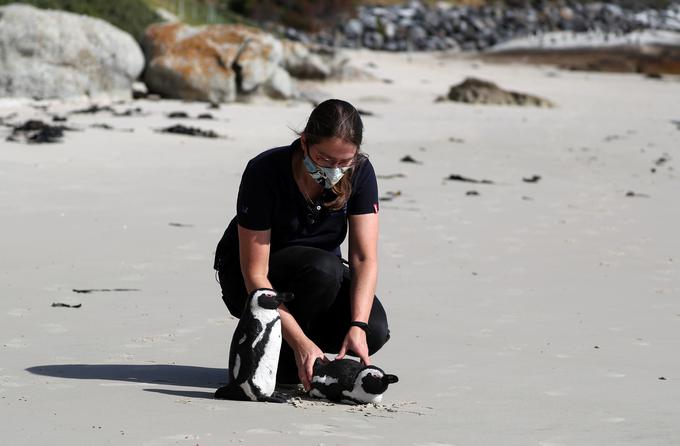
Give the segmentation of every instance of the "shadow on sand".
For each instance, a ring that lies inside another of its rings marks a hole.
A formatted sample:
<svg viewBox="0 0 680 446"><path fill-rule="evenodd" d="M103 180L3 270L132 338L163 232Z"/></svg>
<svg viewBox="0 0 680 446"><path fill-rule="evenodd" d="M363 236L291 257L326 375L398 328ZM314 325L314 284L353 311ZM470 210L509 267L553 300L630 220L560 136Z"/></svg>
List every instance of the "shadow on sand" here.
<svg viewBox="0 0 680 446"><path fill-rule="evenodd" d="M159 364L149 365L119 364L59 364L57 365L43 365L27 368L26 371L38 375L69 379L122 381L130 383L204 388L210 390L204 391L183 389L143 388L145 392L188 398L214 399L214 390L228 383L228 369L178 365ZM302 395L296 386L277 390L288 398Z"/></svg>
<svg viewBox="0 0 680 446"><path fill-rule="evenodd" d="M156 393L186 398L195 398L210 399L214 399L214 391L207 392L195 391L189 391L166 389L150 389L146 388L142 390L147 392Z"/></svg>
<svg viewBox="0 0 680 446"><path fill-rule="evenodd" d="M226 384L228 380L228 369L178 365L157 364L151 365L117 364L62 364L60 365L44 365L27 368L28 372L39 375L75 379L88 379L122 381L136 383L161 384L188 387L196 387L214 389ZM144 389L149 391L174 395L203 398L208 396L212 399L212 393L155 389Z"/></svg>

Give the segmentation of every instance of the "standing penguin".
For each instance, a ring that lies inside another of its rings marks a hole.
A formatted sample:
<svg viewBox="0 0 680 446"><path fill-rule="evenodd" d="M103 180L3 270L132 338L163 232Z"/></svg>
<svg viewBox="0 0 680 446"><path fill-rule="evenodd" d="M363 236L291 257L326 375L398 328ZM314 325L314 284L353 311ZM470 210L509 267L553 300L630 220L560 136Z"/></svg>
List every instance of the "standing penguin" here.
<svg viewBox="0 0 680 446"><path fill-rule="evenodd" d="M283 402L286 400L273 395L276 382L276 377L282 338L280 317L277 309L281 303L287 302L293 299L293 293L277 293L274 289L263 288L252 291L249 296L243 313L233 335L229 355L229 384L218 389L215 393L215 398L246 401Z"/></svg>
<svg viewBox="0 0 680 446"><path fill-rule="evenodd" d="M325 363L317 359L314 365L310 396L348 404L357 404L378 403L382 401L382 397L389 384L398 383L398 376L390 374L385 374L383 370L374 366L366 366L354 360L348 359L335 360Z"/></svg>

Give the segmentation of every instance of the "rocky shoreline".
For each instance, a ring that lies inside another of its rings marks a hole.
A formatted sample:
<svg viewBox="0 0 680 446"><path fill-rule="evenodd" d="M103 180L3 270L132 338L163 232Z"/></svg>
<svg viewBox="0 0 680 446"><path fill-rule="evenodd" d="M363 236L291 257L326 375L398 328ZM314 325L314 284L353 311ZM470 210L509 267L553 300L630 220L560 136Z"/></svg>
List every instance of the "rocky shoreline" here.
<svg viewBox="0 0 680 446"><path fill-rule="evenodd" d="M316 103L315 93L301 89L300 80L341 80L374 79L370 72L353 64L341 48L363 48L394 51L445 51L456 54L462 52L501 61L523 61L555 64L574 69L637 72L653 75L680 74L680 0L663 10L627 10L610 3L577 3L572 0L551 4L546 0L531 7L456 7L442 3L432 7L415 0L403 6L359 8L358 15L333 31L311 35L288 29L267 32L259 28L235 24L189 25L178 21L153 24L147 27L140 44L129 34L99 19L60 11L39 9L25 4L12 4L0 7L0 67L0 97L28 97L43 99L84 97L111 100L145 97L148 93L159 97L222 103L245 101L260 96L276 99L299 99Z"/></svg>
<svg viewBox="0 0 680 446"><path fill-rule="evenodd" d="M442 2L431 7L417 0L400 5L390 6L363 6L358 8L357 17L344 22L334 29L311 35L305 34L291 28L276 27L278 31L291 40L337 47L392 51L436 51L441 50L482 51L516 38L559 31L568 31L576 33L599 32L606 35L621 35L644 30L663 30L680 32L680 2L674 2L664 9L627 9L613 3L600 2L586 3L569 0L554 2L545 0L520 7L504 5L475 7L467 6L455 6Z"/></svg>

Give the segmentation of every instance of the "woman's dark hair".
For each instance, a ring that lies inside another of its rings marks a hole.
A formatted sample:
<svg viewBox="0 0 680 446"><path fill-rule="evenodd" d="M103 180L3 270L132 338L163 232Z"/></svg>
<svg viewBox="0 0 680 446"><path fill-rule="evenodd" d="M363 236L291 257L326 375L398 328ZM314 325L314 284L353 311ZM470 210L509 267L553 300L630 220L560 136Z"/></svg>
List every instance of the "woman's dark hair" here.
<svg viewBox="0 0 680 446"><path fill-rule="evenodd" d="M365 159L365 154L359 152L363 137L363 124L359 113L356 108L349 103L338 99L329 99L317 105L312 112L304 129L299 135L304 135L308 147L329 138L337 138L357 146L357 164ZM336 197L331 201L324 203L325 207L334 210L338 210L345 206L351 193L351 179L355 168L351 168L332 189Z"/></svg>

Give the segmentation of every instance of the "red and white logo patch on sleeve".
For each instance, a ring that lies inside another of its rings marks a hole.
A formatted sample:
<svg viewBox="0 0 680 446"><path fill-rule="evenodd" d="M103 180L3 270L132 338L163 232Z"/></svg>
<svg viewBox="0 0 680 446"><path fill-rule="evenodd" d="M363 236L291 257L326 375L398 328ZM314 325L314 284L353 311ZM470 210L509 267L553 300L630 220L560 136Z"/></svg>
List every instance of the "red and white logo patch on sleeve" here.
<svg viewBox="0 0 680 446"><path fill-rule="evenodd" d="M376 214L377 214L379 210L379 206L377 202L373 204L374 212Z"/></svg>

